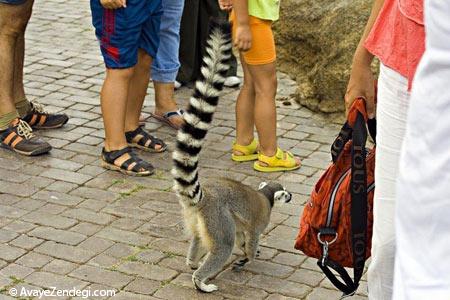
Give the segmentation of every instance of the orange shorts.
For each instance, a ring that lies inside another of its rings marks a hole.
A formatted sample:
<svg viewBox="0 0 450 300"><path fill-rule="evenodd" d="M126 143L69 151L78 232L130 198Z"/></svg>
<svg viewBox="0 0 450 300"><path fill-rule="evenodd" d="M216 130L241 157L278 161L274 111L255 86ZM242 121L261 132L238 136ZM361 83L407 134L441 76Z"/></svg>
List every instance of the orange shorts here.
<svg viewBox="0 0 450 300"><path fill-rule="evenodd" d="M272 29L272 21L268 20L264 20L256 17L250 16L249 18L250 28L252 36L252 42L251 47L247 52L240 52L245 62L250 65L260 65L272 63L276 60L276 56L275 43L273 34ZM233 24L235 20L235 15L233 11L230 16L230 20ZM235 36L236 26L233 26L232 34L234 41Z"/></svg>

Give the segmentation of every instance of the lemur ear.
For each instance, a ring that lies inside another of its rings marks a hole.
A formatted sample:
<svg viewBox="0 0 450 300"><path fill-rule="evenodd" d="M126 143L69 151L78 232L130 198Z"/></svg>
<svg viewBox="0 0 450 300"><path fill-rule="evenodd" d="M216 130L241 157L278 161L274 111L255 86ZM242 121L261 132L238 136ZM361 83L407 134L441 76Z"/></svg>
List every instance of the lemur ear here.
<svg viewBox="0 0 450 300"><path fill-rule="evenodd" d="M263 189L266 185L267 187L267 182L261 182L258 189L259 190Z"/></svg>

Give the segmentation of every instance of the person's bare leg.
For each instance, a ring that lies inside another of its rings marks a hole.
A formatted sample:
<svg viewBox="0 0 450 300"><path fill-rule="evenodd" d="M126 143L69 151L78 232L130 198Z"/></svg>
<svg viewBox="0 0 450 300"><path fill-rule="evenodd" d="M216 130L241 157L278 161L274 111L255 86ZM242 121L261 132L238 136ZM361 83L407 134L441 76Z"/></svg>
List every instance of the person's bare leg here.
<svg viewBox="0 0 450 300"><path fill-rule="evenodd" d="M244 82L241 88L237 99L236 106L236 140L237 144L242 145L249 145L253 141L254 137L254 129L255 121L254 117L255 113L255 96L256 96L254 83L253 78L249 70L248 66L244 60L241 54L241 62L243 70L244 76ZM241 154L238 151L236 154L237 155Z"/></svg>
<svg viewBox="0 0 450 300"><path fill-rule="evenodd" d="M276 121L276 111L275 100L277 88L276 66L276 62L262 65L248 65L248 68L254 81L255 93L255 111L254 109L255 123L259 137L260 149L261 153L266 156L274 156L277 150ZM298 165L300 165L300 160L297 156L295 159Z"/></svg>
<svg viewBox="0 0 450 300"><path fill-rule="evenodd" d="M16 42L15 53L14 77L13 84L13 96L16 103L25 100L26 98L23 81L24 56L25 50L25 38L24 33L19 36Z"/></svg>
<svg viewBox="0 0 450 300"><path fill-rule="evenodd" d="M106 76L101 93L101 107L105 130L105 147L106 151L120 150L128 146L125 136L125 122L127 105L128 93L130 85L130 81L134 72L134 67L130 68L124 69L107 69Z"/></svg>
<svg viewBox="0 0 450 300"><path fill-rule="evenodd" d="M275 155L277 148L276 125L276 114L275 99L277 87L276 68L276 63L269 63L271 64L259 65L248 65L248 69L253 79L255 91L254 120L258 133L261 153L267 156L271 156Z"/></svg>
<svg viewBox="0 0 450 300"><path fill-rule="evenodd" d="M165 113L178 110L177 104L174 98L174 83L154 82L155 96L155 109L154 113L159 116L163 116ZM182 117L178 115L170 117L170 121L176 126L181 126L184 122Z"/></svg>
<svg viewBox="0 0 450 300"><path fill-rule="evenodd" d="M150 71L152 59L143 49L139 49L138 54L138 61L135 67L134 73L130 81L126 111L125 127L125 131L132 131L136 129L139 125L139 117L141 113L142 107L147 91L149 83L150 77Z"/></svg>
<svg viewBox="0 0 450 300"><path fill-rule="evenodd" d="M14 72L16 59L15 57L17 41L21 35L22 37L31 14L31 9L33 4L33 0L29 0L25 4L19 5L0 4L0 78L0 116L3 115L12 113L16 111L14 103Z"/></svg>

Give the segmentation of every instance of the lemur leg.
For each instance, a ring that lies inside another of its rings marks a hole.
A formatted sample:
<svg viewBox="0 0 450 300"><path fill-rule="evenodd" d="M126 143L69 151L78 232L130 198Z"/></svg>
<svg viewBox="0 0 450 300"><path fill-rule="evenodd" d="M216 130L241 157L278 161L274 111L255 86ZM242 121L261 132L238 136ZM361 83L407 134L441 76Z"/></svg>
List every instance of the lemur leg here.
<svg viewBox="0 0 450 300"><path fill-rule="evenodd" d="M203 256L207 253L206 249L203 246L199 237L197 236L193 236L190 244L189 251L187 257L186 264L192 269L197 269L198 267L199 262Z"/></svg>
<svg viewBox="0 0 450 300"><path fill-rule="evenodd" d="M242 269L245 265L246 264L254 260L258 253L259 238L259 234L255 233L248 233L247 235L246 233L245 248L245 253L246 257L237 261L233 264L233 270L238 270Z"/></svg>
<svg viewBox="0 0 450 300"><path fill-rule="evenodd" d="M238 248L245 254L245 237L244 232L236 232L236 241L235 243Z"/></svg>
<svg viewBox="0 0 450 300"><path fill-rule="evenodd" d="M235 226L234 221L230 215L225 214L219 217L221 218L220 222L209 224L210 227L206 226L209 240L211 243L211 247L203 264L192 274L192 281L197 289L204 292L213 292L219 288L213 284L206 284L206 281L221 271L227 260L231 257L233 248L235 243Z"/></svg>

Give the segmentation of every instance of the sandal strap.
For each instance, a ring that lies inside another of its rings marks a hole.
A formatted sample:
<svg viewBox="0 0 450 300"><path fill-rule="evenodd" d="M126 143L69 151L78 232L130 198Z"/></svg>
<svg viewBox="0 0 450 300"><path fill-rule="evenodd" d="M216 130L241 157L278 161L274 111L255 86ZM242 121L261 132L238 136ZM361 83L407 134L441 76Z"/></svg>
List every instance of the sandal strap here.
<svg viewBox="0 0 450 300"><path fill-rule="evenodd" d="M234 142L232 148L233 151L237 151L242 153L242 155L248 155L255 154L257 151L258 142L255 138L249 145L241 145Z"/></svg>
<svg viewBox="0 0 450 300"><path fill-rule="evenodd" d="M291 152L287 151L284 151L279 148L277 148L277 153L273 156L266 156L262 154L260 154L259 153L258 160L266 164L271 167L291 167L296 165L296 162L294 156Z"/></svg>
<svg viewBox="0 0 450 300"><path fill-rule="evenodd" d="M160 139L152 135L145 131L142 127L138 127L136 130L128 132L125 133L127 141L128 143L132 142L135 138L136 136L140 135L142 136L136 143L141 146L148 147L146 148L150 147L154 149L156 145L161 145L161 147L165 147L165 143ZM148 141L150 141L150 145L147 145Z"/></svg>
<svg viewBox="0 0 450 300"><path fill-rule="evenodd" d="M115 160L127 153L130 153L130 156L132 156L132 150L130 147L126 147L124 148L119 150L107 151L103 147L102 154L105 160L109 163L114 163Z"/></svg>
<svg viewBox="0 0 450 300"><path fill-rule="evenodd" d="M171 117L176 115L182 117L184 113L184 110L180 109L176 110L178 111L171 111L164 114L163 113L163 117L167 119Z"/></svg>

